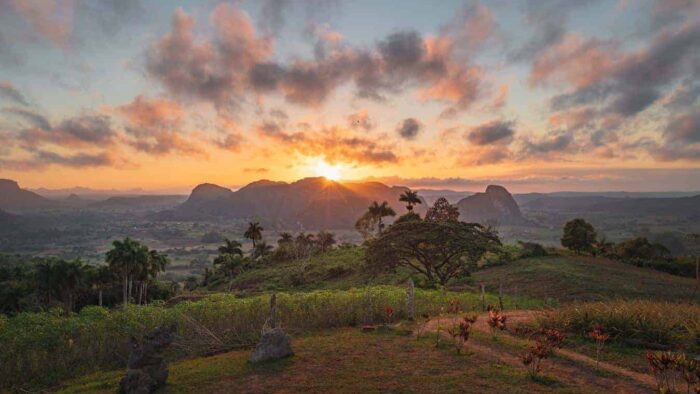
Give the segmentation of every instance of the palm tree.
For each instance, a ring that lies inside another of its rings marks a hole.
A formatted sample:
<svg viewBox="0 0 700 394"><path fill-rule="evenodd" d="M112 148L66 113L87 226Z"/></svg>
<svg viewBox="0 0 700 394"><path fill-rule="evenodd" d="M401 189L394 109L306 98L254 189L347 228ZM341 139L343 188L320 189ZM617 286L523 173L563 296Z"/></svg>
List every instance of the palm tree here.
<svg viewBox="0 0 700 394"><path fill-rule="evenodd" d="M73 311L75 303L75 298L77 291L86 283L88 267L79 259L71 261L59 260L54 266L55 271L56 287L63 302L63 308L66 315Z"/></svg>
<svg viewBox="0 0 700 394"><path fill-rule="evenodd" d="M213 263L216 268L229 278L229 286L228 291L231 292L233 285L233 280L237 274L243 271L246 263L246 258L236 254L226 254L222 254L215 258Z"/></svg>
<svg viewBox="0 0 700 394"><path fill-rule="evenodd" d="M225 253L232 254L243 255L242 246L240 242L226 238L224 240L225 245L218 247L218 252L221 254L227 254Z"/></svg>
<svg viewBox="0 0 700 394"><path fill-rule="evenodd" d="M335 238L333 233L328 232L324 231L320 231L316 236L316 242L322 252L324 252L331 248L336 242Z"/></svg>
<svg viewBox="0 0 700 394"><path fill-rule="evenodd" d="M287 232L284 232L279 235L280 237L277 242L278 244L279 245L292 243L293 241L293 235Z"/></svg>
<svg viewBox="0 0 700 394"><path fill-rule="evenodd" d="M55 287L56 280L55 276L56 272L54 266L55 261L52 259L43 259L35 264L34 277L37 287L43 295L43 302L45 306L49 306L51 304L53 295L56 291L56 285Z"/></svg>
<svg viewBox="0 0 700 394"><path fill-rule="evenodd" d="M267 244L265 241L262 241L256 245L252 252L252 257L254 260L259 258L263 258L270 254L273 248L272 246Z"/></svg>
<svg viewBox="0 0 700 394"><path fill-rule="evenodd" d="M141 282L141 287L139 297L140 303L147 303L147 292L149 279L156 280L159 273L164 272L170 261L167 255L154 250L150 250L148 264L146 268L146 277Z"/></svg>
<svg viewBox="0 0 700 394"><path fill-rule="evenodd" d="M383 231L384 225L383 220L382 222L383 217L392 216L396 215L395 211L390 207L387 201L383 201L382 204L378 204L375 200L368 209L369 214L377 220L378 224L378 228L380 233Z"/></svg>
<svg viewBox="0 0 700 394"><path fill-rule="evenodd" d="M245 238L252 240L253 245L254 249L257 241L262 239L262 233L263 229L258 222L250 222L248 228L244 234Z"/></svg>
<svg viewBox="0 0 700 394"><path fill-rule="evenodd" d="M422 202L420 198L418 197L418 193L410 190L410 188L400 195L399 200L399 201L404 202L408 205L406 207L408 211L412 212L413 210L413 206L416 204L421 204Z"/></svg>
<svg viewBox="0 0 700 394"><path fill-rule="evenodd" d="M106 255L106 261L111 269L120 275L122 283L123 306L129 305L128 304L133 284L133 280L135 276L142 273L143 269L148 266L150 258L148 248L133 240L128 237L121 241L117 240L113 242L113 247Z"/></svg>
<svg viewBox="0 0 700 394"><path fill-rule="evenodd" d="M103 291L113 285L115 281L115 276L113 271L106 265L101 265L96 267L94 266L91 267L88 273L88 282L90 283L90 287L98 292L98 304L100 307L103 306Z"/></svg>

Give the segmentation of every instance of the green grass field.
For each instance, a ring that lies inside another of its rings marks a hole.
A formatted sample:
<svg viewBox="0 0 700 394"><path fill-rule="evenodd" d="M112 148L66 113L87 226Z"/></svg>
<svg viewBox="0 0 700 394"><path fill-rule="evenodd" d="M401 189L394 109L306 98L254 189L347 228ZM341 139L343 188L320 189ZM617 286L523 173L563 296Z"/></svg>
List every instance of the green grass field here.
<svg viewBox="0 0 700 394"><path fill-rule="evenodd" d="M518 294L546 300L551 299L561 302L609 300L618 298L631 299L650 299L658 301L685 302L690 300L696 285L695 280L605 259L589 257L565 256L551 256L518 260L504 265L475 272L472 276L474 285L484 283L487 287L487 291L496 291L501 283L506 294ZM695 302L700 302L700 292L694 298Z"/></svg>

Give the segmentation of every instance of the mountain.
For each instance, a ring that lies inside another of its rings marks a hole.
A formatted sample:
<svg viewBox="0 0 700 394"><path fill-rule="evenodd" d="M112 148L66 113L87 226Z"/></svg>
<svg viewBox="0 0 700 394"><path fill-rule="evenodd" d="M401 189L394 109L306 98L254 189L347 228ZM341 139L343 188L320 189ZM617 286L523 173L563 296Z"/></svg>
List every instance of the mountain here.
<svg viewBox="0 0 700 394"><path fill-rule="evenodd" d="M0 225L11 223L15 221L16 220L16 216L9 213L0 209Z"/></svg>
<svg viewBox="0 0 700 394"><path fill-rule="evenodd" d="M5 179L0 179L0 209L8 211L16 211L49 208L57 206L57 203L28 190L21 189L16 181Z"/></svg>
<svg viewBox="0 0 700 394"><path fill-rule="evenodd" d="M266 221L288 226L301 226L311 229L329 229L352 228L357 219L364 213L372 201L388 201L399 216L406 212L405 206L398 201L399 195L408 189L401 187L392 187L376 182L363 182L341 183L321 178L306 178L291 183L263 180L254 182L234 192L229 189L213 184L201 184L194 188L186 202L171 210L162 212L156 216L163 220L201 220L229 218Z"/></svg>
<svg viewBox="0 0 700 394"><path fill-rule="evenodd" d="M457 203L460 213L460 220L468 222L504 224L519 224L524 223L524 219L518 205L509 192L504 187L495 185L489 185L484 193L477 193L461 200Z"/></svg>
<svg viewBox="0 0 700 394"><path fill-rule="evenodd" d="M464 198L474 194L473 192L465 191L457 191L446 189L419 189L415 191L423 198L428 205L432 205L438 198L443 197L447 199L450 204L455 204Z"/></svg>

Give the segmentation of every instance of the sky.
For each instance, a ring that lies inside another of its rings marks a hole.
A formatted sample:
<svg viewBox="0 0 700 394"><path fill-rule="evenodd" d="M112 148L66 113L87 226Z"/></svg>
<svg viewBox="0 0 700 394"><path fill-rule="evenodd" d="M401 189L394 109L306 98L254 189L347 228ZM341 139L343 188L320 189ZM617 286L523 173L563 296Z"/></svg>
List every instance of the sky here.
<svg viewBox="0 0 700 394"><path fill-rule="evenodd" d="M290 181L318 175L344 180L374 180L411 187L478 191L486 184L499 183L514 191L700 191L700 1L689 0L377 1L363 0L157 1L135 0L0 0L0 178L15 179L22 187L120 189L156 191L186 191L204 181L234 188L259 179Z"/></svg>

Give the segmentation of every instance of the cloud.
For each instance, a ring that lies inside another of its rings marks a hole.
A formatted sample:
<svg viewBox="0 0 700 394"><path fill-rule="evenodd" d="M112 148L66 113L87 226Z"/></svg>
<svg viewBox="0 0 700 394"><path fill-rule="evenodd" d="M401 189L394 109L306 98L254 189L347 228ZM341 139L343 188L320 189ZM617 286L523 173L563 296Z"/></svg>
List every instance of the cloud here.
<svg viewBox="0 0 700 394"><path fill-rule="evenodd" d="M606 59L594 74L594 77L568 80L575 87L574 91L552 97L551 103L552 109L559 110L582 104L603 103L605 113L611 113L626 117L631 117L643 111L662 97L661 93L670 83L684 77L692 79L698 77L700 60L697 49L700 45L700 23L696 22L678 26L674 26L660 32L647 47L629 53L616 55L618 59L611 64ZM581 66L566 62L561 66L565 69L554 72L559 74L578 73L570 70ZM551 78L543 75L543 79Z"/></svg>
<svg viewBox="0 0 700 394"><path fill-rule="evenodd" d="M396 131L401 137L407 140L411 140L415 139L423 127L421 123L417 120L413 118L407 118L402 121L397 127Z"/></svg>
<svg viewBox="0 0 700 394"><path fill-rule="evenodd" d="M73 168L86 168L110 166L116 163L113 157L108 152L94 153L85 153L81 152L72 154L60 154L55 152L43 150L37 150L32 152L31 158L17 159L0 159L0 164L4 168L21 171L28 171L41 170L54 165Z"/></svg>
<svg viewBox="0 0 700 394"><path fill-rule="evenodd" d="M248 76L256 64L265 63L272 53L272 39L257 36L255 29L248 15L236 7L223 3L212 10L211 19L214 29L214 37L212 41L197 41L193 34L194 19L180 8L175 11L172 21L172 30L151 46L146 56L146 70L150 76L161 82L170 92L179 97L204 100L213 104L219 109L231 109L236 107L244 98L248 83Z"/></svg>
<svg viewBox="0 0 700 394"><path fill-rule="evenodd" d="M281 149L286 148L301 155L314 157L323 156L325 160L332 164L337 162L379 165L398 162L399 158L390 147L378 142L381 138L370 138L354 135L350 130L337 127L326 127L319 129L314 129L310 127L301 127L303 131L289 131L282 125L274 122L266 121L255 126L254 130L260 137L277 142Z"/></svg>
<svg viewBox="0 0 700 394"><path fill-rule="evenodd" d="M24 106L29 106L28 102L24 95L9 81L0 81L0 98L4 98L16 104Z"/></svg>
<svg viewBox="0 0 700 394"><path fill-rule="evenodd" d="M696 109L688 113L679 115L673 118L668 124L664 133L667 141L688 144L700 143L700 109Z"/></svg>
<svg viewBox="0 0 700 394"><path fill-rule="evenodd" d="M593 108L587 107L578 107L573 109L552 113L547 122L554 127L564 128L570 130L576 130L591 125L596 119L596 112Z"/></svg>
<svg viewBox="0 0 700 394"><path fill-rule="evenodd" d="M665 107L673 110L678 109L683 109L695 105L695 104L700 96L700 83L696 83L693 81L686 80L672 92L663 99Z"/></svg>
<svg viewBox="0 0 700 394"><path fill-rule="evenodd" d="M269 169L260 167L258 168L244 168L243 171L245 173L250 173L259 174L268 173L269 171Z"/></svg>
<svg viewBox="0 0 700 394"><path fill-rule="evenodd" d="M15 16L21 19L29 25L31 34L36 37L46 40L58 47L64 48L68 45L73 29L73 19L75 11L76 2L71 0L7 0L0 2L0 14L5 14Z"/></svg>
<svg viewBox="0 0 700 394"><path fill-rule="evenodd" d="M204 155L204 151L195 143L186 137L183 132L184 126L184 112L178 103L164 99L150 99L142 95L137 95L132 102L115 108L114 112L120 116L126 121L124 129L129 138L125 140L132 148L147 153L158 155L177 153L187 155Z"/></svg>
<svg viewBox="0 0 700 394"><path fill-rule="evenodd" d="M368 113L367 109L362 109L348 116L348 123L349 127L356 130L360 130L369 131L373 129L375 125Z"/></svg>
<svg viewBox="0 0 700 394"><path fill-rule="evenodd" d="M467 135L467 139L473 144L483 146L483 145L498 144L506 144L510 142L515 134L514 127L515 123L511 121L495 120L490 122L482 124L472 128Z"/></svg>
<svg viewBox="0 0 700 394"><path fill-rule="evenodd" d="M353 82L358 97L379 100L408 88L417 89L418 99L445 102L453 112L465 110L478 99L482 88L483 70L469 62L467 56L460 57L454 29L445 29L442 35L424 37L414 30L398 31L378 41L374 47L368 49L347 45L337 32L333 32L327 25L311 25L311 36L315 41L313 59L294 57L288 62L273 61L273 36L259 36L247 14L234 6L221 4L215 9L211 17L214 28L212 37L197 38L194 34L194 19L180 8L174 13L171 31L151 45L146 57L146 71L176 97L200 100L213 104L220 110L233 110L251 96L279 94L291 103L313 107L321 105L339 86ZM271 2L269 7L286 7L285 3Z"/></svg>
<svg viewBox="0 0 700 394"><path fill-rule="evenodd" d="M561 133L537 139L531 138L523 139L523 145L521 153L524 157L531 157L542 158L550 155L569 151L575 148L573 135L567 133Z"/></svg>
<svg viewBox="0 0 700 394"><path fill-rule="evenodd" d="M53 125L42 115L31 109L11 107L1 111L15 116L26 122L27 127L21 126L16 137L23 142L23 146L30 148L35 148L41 144L48 143L64 147L82 147L91 146L100 147L111 144L116 136L116 132L111 124L111 120L107 115L83 114L62 120L59 124Z"/></svg>
<svg viewBox="0 0 700 394"><path fill-rule="evenodd" d="M233 152L239 152L244 142L244 138L240 135L235 133L231 133L226 135L224 139L216 139L214 143L217 146L222 149L227 150Z"/></svg>

